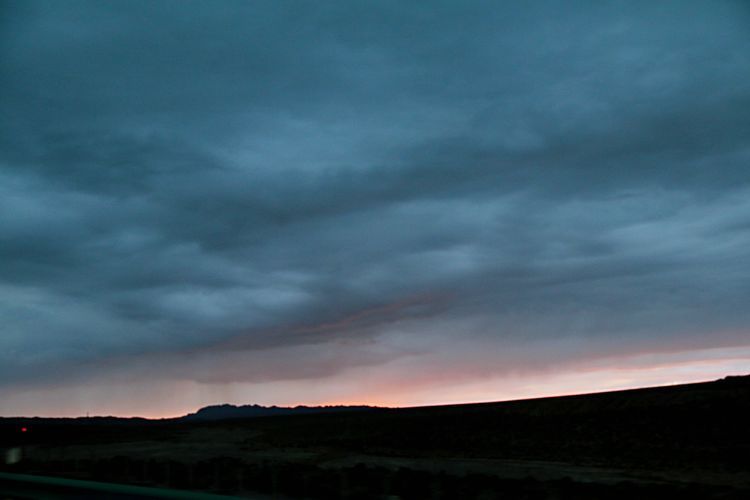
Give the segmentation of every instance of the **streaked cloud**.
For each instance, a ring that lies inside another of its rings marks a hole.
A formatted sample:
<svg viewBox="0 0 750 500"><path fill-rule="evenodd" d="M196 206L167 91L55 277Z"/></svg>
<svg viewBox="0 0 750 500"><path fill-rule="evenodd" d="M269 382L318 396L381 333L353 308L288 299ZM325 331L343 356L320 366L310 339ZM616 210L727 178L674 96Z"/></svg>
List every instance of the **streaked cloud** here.
<svg viewBox="0 0 750 500"><path fill-rule="evenodd" d="M305 4L293 2L10 2L1 3L0 48L0 345L0 414L9 414L22 392L81 387L93 394L119 376L130 381L129 394L151 412L151 387L210 385L215 392L185 401L220 402L224 387L243 386L231 398L293 403L306 392L287 389L288 401L266 397L278 384L322 384L317 400L334 399L345 378L367 398L368 381L383 378L401 363L413 363L417 380L456 372L478 383L521 370L544 374L544 367L607 360L613 370L636 354L748 346L750 279L750 113L750 10L744 2L533 3L513 6L487 2L442 2L428 6L388 2ZM55 413L43 398L27 412Z"/></svg>

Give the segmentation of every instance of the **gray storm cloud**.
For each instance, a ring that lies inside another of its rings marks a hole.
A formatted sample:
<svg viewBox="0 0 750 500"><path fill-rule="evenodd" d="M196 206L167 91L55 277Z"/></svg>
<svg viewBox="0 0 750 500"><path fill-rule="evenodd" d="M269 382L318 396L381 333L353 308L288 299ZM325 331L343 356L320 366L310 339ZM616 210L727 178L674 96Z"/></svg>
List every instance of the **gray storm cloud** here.
<svg viewBox="0 0 750 500"><path fill-rule="evenodd" d="M219 381L312 378L333 375L354 365L374 366L405 357L447 356L458 365L476 365L478 375L500 360L508 367L660 349L747 344L750 324L750 140L750 10L744 2L535 2L513 5L483 2L402 3L164 2L3 2L0 31L0 384L7 388L81 377L118 362L149 375ZM171 368L154 371L152 359L164 359Z"/></svg>

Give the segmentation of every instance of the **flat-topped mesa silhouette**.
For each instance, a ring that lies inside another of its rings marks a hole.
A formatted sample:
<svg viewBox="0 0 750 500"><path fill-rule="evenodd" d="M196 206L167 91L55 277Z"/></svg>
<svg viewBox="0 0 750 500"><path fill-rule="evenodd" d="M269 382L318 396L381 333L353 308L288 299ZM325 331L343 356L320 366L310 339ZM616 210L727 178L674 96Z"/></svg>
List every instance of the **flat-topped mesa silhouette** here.
<svg viewBox="0 0 750 500"><path fill-rule="evenodd" d="M242 405L222 404L208 406L201 408L197 412L188 414L180 418L180 420L189 421L198 421L219 420L288 415L349 412L370 410L377 409L377 407L361 405L357 406L336 405L334 406L304 406L286 407L272 406L268 407L255 404L249 405Z"/></svg>

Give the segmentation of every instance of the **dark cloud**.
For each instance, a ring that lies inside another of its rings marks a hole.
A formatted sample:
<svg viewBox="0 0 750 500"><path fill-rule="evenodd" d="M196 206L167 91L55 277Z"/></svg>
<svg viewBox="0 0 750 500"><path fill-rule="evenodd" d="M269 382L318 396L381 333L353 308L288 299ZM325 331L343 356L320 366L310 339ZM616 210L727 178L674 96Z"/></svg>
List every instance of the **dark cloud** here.
<svg viewBox="0 0 750 500"><path fill-rule="evenodd" d="M0 344L0 378L9 388L23 380L44 384L66 372L72 378L105 368L109 360L169 358L175 367L162 376L218 381L311 378L425 353L456 352L455 364L487 365L482 348L538 346L540 360L641 351L650 347L747 343L750 227L750 113L750 12L744 2L535 3L502 7L493 2L446 2L422 6L391 2L317 4L292 2L3 2L0 28L0 308L5 324ZM260 363L243 375L241 364L272 348L275 367ZM416 297L435 297L423 304L380 315L392 304L410 303ZM216 353L231 352L233 362L219 363ZM135 371L151 372L143 361L132 363Z"/></svg>

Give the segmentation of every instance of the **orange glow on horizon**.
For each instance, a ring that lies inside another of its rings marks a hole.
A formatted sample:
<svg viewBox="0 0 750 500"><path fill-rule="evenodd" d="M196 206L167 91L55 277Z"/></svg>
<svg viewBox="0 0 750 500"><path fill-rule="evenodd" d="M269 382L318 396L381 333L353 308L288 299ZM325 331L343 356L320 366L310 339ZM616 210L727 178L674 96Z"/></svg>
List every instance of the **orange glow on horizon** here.
<svg viewBox="0 0 750 500"><path fill-rule="evenodd" d="M615 366L604 368L595 364L576 366L574 370L561 372L511 376L460 384L452 388L443 388L437 394L432 393L413 401L418 389L403 381L390 384L377 393L353 400L330 399L318 403L322 405L352 405L363 404L375 406L396 407L431 406L509 401L540 398L577 395L714 381L729 375L750 374L750 347L729 348L729 357L680 360L658 363L646 366ZM645 355L638 355L618 359L625 365L630 361L637 361ZM703 354L711 354L725 349L708 349ZM673 353L672 357L678 357L681 353Z"/></svg>
<svg viewBox="0 0 750 500"><path fill-rule="evenodd" d="M92 415L131 417L137 416L154 419L179 417L205 406L217 404L256 404L267 406L365 405L387 407L407 407L492 402L581 394L709 381L727 376L750 373L750 346L656 353L593 360L539 371L502 373L480 376L469 368L457 364L442 366L436 371L413 366L410 360L381 367L359 367L339 376L322 379L282 381L260 384L248 383L211 384L185 380L116 384L43 388L15 393L0 392L5 416L20 416L79 417L90 411Z"/></svg>

